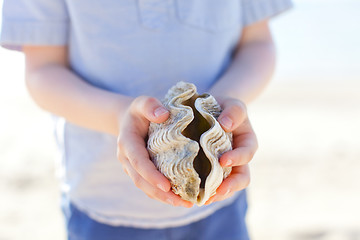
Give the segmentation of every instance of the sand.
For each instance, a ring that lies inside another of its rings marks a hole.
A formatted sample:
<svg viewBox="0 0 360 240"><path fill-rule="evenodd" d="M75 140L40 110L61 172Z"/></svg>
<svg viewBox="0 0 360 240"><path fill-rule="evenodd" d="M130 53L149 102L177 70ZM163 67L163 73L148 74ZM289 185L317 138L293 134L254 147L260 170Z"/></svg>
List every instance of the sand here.
<svg viewBox="0 0 360 240"><path fill-rule="evenodd" d="M360 162L360 150L358 137L360 133L360 98L358 92L360 85L358 81L348 79L346 85L341 85L339 80L326 84L314 80L307 82L274 82L261 98L251 107L252 119L259 138L260 148L252 163L252 171L253 181L249 189L250 195L249 227L255 239L360 239L360 190L359 172Z"/></svg>
<svg viewBox="0 0 360 240"><path fill-rule="evenodd" d="M51 239L56 240L64 239L64 235L62 217L59 208L59 189L55 174L54 163L56 159L55 145L52 138L52 130L49 116L37 107L26 93L23 78L23 57L18 53L7 51L0 48L0 130L0 231L0 240L26 239L31 240Z"/></svg>
<svg viewBox="0 0 360 240"><path fill-rule="evenodd" d="M310 240L314 239L329 240L360 240L360 188L359 173L360 165L359 128L360 118L360 82L358 78L342 80L334 79L326 83L312 79L302 81L295 79L287 80L276 77L260 98L249 107L249 113L259 139L260 149L251 163L252 181L249 190L249 206L248 223L250 234L254 240ZM0 49L0 107L1 111L0 140L0 240L26 239L31 240L64 240L64 231L60 205L59 189L55 174L56 151L52 137L50 117L33 103L25 90L23 82L23 58L20 54Z"/></svg>

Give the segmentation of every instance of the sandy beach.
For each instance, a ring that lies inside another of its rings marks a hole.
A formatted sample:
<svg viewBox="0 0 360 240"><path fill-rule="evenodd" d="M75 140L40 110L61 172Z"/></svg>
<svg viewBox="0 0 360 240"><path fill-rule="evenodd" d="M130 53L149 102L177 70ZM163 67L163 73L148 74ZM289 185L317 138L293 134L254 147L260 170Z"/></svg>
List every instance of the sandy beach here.
<svg viewBox="0 0 360 240"><path fill-rule="evenodd" d="M327 65L321 61L327 56L313 54L301 55L301 49L294 49L288 42L293 38L286 35L288 21L296 22L298 18L305 15L306 7L302 6L301 11L288 15L289 19L276 20L272 26L278 34L276 38L279 45L279 65L273 81L268 87L262 96L249 106L249 113L258 137L260 147L251 164L252 180L248 190L249 202L248 226L252 240L360 240L360 182L359 178L360 166L360 93L360 58L357 54L360 50L359 42L351 47L335 41L328 43L337 46L338 60L330 59ZM58 182L56 178L55 164L58 159L52 135L52 128L50 116L35 105L26 92L23 77L24 73L23 56L19 53L0 48L0 228L0 240L65 240L63 221L60 209L60 199ZM360 39L359 35L349 35L350 44ZM309 44L320 45L322 41L318 39ZM350 14L349 16L360 21L360 17ZM342 32L347 32L349 29L343 27ZM323 71L327 67L329 72ZM339 50L342 45L345 49Z"/></svg>

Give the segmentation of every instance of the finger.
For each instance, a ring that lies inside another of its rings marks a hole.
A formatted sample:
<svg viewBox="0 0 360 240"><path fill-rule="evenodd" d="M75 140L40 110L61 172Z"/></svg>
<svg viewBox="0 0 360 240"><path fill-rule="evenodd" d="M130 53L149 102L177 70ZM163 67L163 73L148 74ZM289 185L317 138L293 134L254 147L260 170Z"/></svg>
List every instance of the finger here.
<svg viewBox="0 0 360 240"><path fill-rule="evenodd" d="M236 191L239 191L246 188L249 185L250 181L250 173L248 165L243 165L241 166L233 167L231 174L223 181L216 191L216 194L206 202L209 204L213 202L222 200L228 198L233 195Z"/></svg>
<svg viewBox="0 0 360 240"><path fill-rule="evenodd" d="M219 161L220 161L221 166L226 167L243 165L248 163L254 156L258 148L258 142L256 136L254 132L250 132L250 133L239 135L234 135L233 144L234 149L225 153L221 156Z"/></svg>
<svg viewBox="0 0 360 240"><path fill-rule="evenodd" d="M153 186L158 188L165 192L169 191L171 187L169 180L165 176L159 172L151 160L150 160L148 152L147 152L144 140L139 136L135 134L129 133L123 133L127 136L126 140L123 136L119 137L118 143L119 147L124 155L128 160L134 170Z"/></svg>
<svg viewBox="0 0 360 240"><path fill-rule="evenodd" d="M205 205L208 205L214 202L221 201L222 201L233 196L235 193L236 192L231 192L226 195L215 195L211 197L208 201L206 201Z"/></svg>
<svg viewBox="0 0 360 240"><path fill-rule="evenodd" d="M193 204L180 198L179 196L175 194L171 191L167 192L164 192L155 187L154 187L150 184L136 172L136 170L132 168L131 164L127 161L124 161L124 167L129 174L130 178L131 178L135 185L137 187L143 191L148 196L153 199L160 201L164 203L170 204L174 206L181 206L189 208L193 206Z"/></svg>
<svg viewBox="0 0 360 240"><path fill-rule="evenodd" d="M237 166L232 168L232 171L230 175L226 178L224 180L221 185L217 188L216 194L224 195L227 194L232 191L238 191L244 189L249 185L250 181L250 173L248 165L246 164L247 165Z"/></svg>
<svg viewBox="0 0 360 240"><path fill-rule="evenodd" d="M162 104L158 99L152 97L144 96L140 96L134 100L131 107L129 108L133 111L132 112L140 115L147 119L148 121L157 123L161 123L167 120L169 116L169 112Z"/></svg>
<svg viewBox="0 0 360 240"><path fill-rule="evenodd" d="M122 155L121 150L120 152L118 148L117 153L117 157L118 159L121 163L122 168L124 172L128 175L129 175L129 174L125 166L124 161L128 161L127 160L123 154Z"/></svg>
<svg viewBox="0 0 360 240"><path fill-rule="evenodd" d="M239 101L234 99L235 100L230 100L224 101L223 105L222 103L223 110L218 119L218 120L225 131L230 132L239 127L247 118L247 112L245 104Z"/></svg>

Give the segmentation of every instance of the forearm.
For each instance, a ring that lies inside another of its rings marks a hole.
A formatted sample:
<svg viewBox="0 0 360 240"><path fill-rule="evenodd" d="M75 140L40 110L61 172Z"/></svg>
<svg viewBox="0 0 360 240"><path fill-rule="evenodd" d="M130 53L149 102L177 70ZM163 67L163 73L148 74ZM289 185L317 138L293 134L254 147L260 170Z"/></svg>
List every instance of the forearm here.
<svg viewBox="0 0 360 240"><path fill-rule="evenodd" d="M275 47L271 37L270 33L264 33L265 37L258 37L258 39L248 40L246 35L239 44L235 53L232 63L224 74L210 90L211 94L220 97L229 97L238 99L247 104L256 98L260 94L271 78L274 71L275 63Z"/></svg>
<svg viewBox="0 0 360 240"><path fill-rule="evenodd" d="M64 66L59 64L49 64L34 68L28 68L26 74L26 81L29 92L36 103L42 108L56 115L61 116L73 123L91 129L116 135L118 134L118 128L120 119L119 116L123 115L131 101L129 97L124 96L97 88L89 84L74 74L71 70Z"/></svg>

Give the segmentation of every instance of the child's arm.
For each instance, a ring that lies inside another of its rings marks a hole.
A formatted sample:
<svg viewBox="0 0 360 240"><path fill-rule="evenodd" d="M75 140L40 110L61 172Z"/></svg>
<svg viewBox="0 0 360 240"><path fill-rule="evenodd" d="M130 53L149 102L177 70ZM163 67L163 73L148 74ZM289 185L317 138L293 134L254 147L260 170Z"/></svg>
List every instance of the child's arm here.
<svg viewBox="0 0 360 240"><path fill-rule="evenodd" d="M228 70L211 89L211 93L218 99L224 110L219 117L219 120L225 130L233 133L233 150L226 153L221 157L220 162L222 166L233 166L232 174L223 182L217 190L217 194L210 199L207 204L225 199L233 195L234 192L241 190L247 187L250 181L250 175L248 167L248 163L253 157L257 149L258 143L254 132L249 121L246 109L245 104L256 98L268 82L273 73L275 62L275 48L268 25L268 21L265 20L244 28L243 35L240 41L232 63Z"/></svg>
<svg viewBox="0 0 360 240"><path fill-rule="evenodd" d="M256 98L260 94L271 78L275 65L275 48L270 30L268 24L268 20L264 20L253 24L244 28L243 33L236 50L234 58L231 65L222 77L216 83L211 89L211 93L217 96L226 96L240 100L247 104Z"/></svg>
<svg viewBox="0 0 360 240"><path fill-rule="evenodd" d="M39 47L31 46L24 46L23 50L26 57L26 83L31 96L39 106L46 110L64 118L71 122L84 127L116 135L119 133L119 126L124 126L119 142L120 149L118 155L124 169L129 175L137 186L149 196L160 201L175 205L192 206L170 191L170 183L156 168L147 155L144 139L150 121L155 122L163 122L169 117L168 112L157 99L144 96L133 99L125 96L100 89L89 84L76 75L69 67L66 47L43 46Z"/></svg>
<svg viewBox="0 0 360 240"><path fill-rule="evenodd" d="M109 133L114 135L118 135L118 124L119 118L126 110L132 99L128 97L102 90L87 83L70 71L67 56L67 47L61 46L24 46L23 50L26 58L26 82L28 90L35 102L42 108L57 115L65 118L69 121L78 125L100 131Z"/></svg>

